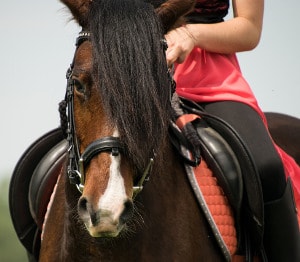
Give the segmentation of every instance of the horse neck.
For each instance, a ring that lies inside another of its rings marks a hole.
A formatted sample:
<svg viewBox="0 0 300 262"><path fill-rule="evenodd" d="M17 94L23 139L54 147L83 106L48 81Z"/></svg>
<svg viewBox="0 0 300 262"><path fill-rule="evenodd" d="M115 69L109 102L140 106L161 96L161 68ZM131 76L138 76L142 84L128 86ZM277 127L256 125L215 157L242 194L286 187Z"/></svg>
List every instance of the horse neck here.
<svg viewBox="0 0 300 262"><path fill-rule="evenodd" d="M163 216L169 216L171 217L175 215L177 208L173 208L176 206L181 206L184 210L187 205L187 201L197 203L193 200L193 197L189 182L187 178L182 160L174 151L172 146L170 144L164 154L163 166L158 171L154 170L151 180L152 183L149 183L145 188L145 195L147 195L147 201L146 205L152 208L155 212L159 212ZM190 197L192 198L191 201L189 201Z"/></svg>

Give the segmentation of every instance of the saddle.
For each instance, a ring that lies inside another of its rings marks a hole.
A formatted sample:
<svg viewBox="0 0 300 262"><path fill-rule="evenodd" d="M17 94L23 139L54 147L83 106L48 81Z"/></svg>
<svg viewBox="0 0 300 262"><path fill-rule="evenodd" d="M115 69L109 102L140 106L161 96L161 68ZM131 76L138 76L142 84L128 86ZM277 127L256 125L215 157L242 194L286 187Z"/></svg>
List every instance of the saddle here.
<svg viewBox="0 0 300 262"><path fill-rule="evenodd" d="M251 259L262 247L264 225L263 208L263 199L259 176L250 152L239 135L228 123L217 117L207 113L197 104L192 101L182 98L176 98L176 105L180 107L181 116L177 117L176 125L171 125L170 135L172 143L181 155L181 146L183 145L192 152L194 162L184 156L183 157L187 164L192 165L197 165L197 158L199 154L201 155L215 175L229 202L233 209L236 225L239 252ZM184 128L189 125L196 134L201 154L191 144L198 144L194 141L190 142L186 138L193 136L187 132L184 134ZM182 132L177 131L179 126Z"/></svg>
<svg viewBox="0 0 300 262"><path fill-rule="evenodd" d="M28 252L28 256L32 259L38 261L40 246L40 239L43 222L51 194L65 159L67 148L67 142L63 140L63 135L59 127L47 133L35 141L24 153L21 157L14 170L11 178L9 190L9 204L12 221L16 232L19 239Z"/></svg>

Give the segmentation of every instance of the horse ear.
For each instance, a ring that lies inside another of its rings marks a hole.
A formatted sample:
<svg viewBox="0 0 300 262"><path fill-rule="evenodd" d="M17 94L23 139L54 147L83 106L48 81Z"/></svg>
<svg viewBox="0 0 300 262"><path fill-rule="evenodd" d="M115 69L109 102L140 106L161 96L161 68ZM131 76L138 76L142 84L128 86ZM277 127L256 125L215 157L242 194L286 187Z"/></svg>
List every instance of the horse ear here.
<svg viewBox="0 0 300 262"><path fill-rule="evenodd" d="M93 0L60 0L62 3L68 7L72 14L74 19L76 20L81 27L85 28L87 25L86 17L89 11L90 5Z"/></svg>
<svg viewBox="0 0 300 262"><path fill-rule="evenodd" d="M155 9L160 18L162 22L165 33L166 33L170 30L179 26L180 26L185 23L184 19L184 15L185 15L190 12L194 8L196 1L197 0L170 0L166 1L163 1L163 2L160 6Z"/></svg>

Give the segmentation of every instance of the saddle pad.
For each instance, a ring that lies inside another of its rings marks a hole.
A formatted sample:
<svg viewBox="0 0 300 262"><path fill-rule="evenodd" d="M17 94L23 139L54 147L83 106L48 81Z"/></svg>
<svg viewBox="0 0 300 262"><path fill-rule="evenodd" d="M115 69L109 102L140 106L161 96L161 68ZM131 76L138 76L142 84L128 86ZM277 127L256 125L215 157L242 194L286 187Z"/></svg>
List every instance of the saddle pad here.
<svg viewBox="0 0 300 262"><path fill-rule="evenodd" d="M211 171L207 166L206 162L202 160L200 165L194 168L194 172L196 180L204 198L207 206L214 221L229 251L232 256L237 250L237 238L234 217L233 212L223 191L219 185L216 178Z"/></svg>
<svg viewBox="0 0 300 262"><path fill-rule="evenodd" d="M233 213L228 201L221 187L219 186L216 178L208 167L204 159L202 159L199 166L195 167L185 164L186 173L200 207L204 213L213 233L214 236L225 258L225 261L232 261L238 249L237 235ZM190 157L190 152L182 146L181 151L186 157Z"/></svg>

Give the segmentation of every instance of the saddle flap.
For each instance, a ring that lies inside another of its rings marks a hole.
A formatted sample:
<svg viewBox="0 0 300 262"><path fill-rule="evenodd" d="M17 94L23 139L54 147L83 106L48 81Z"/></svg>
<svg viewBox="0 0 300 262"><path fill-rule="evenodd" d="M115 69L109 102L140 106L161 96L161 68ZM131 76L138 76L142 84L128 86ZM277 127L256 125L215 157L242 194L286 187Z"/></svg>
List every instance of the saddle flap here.
<svg viewBox="0 0 300 262"><path fill-rule="evenodd" d="M35 248L33 244L37 234L38 228L30 212L28 197L29 190L29 186L34 170L42 158L49 150L63 139L63 136L60 128L56 128L41 137L31 144L27 150L23 154L16 165L11 178L9 188L9 208L14 228L19 239L23 245L30 253L34 253Z"/></svg>
<svg viewBox="0 0 300 262"><path fill-rule="evenodd" d="M29 187L29 195L28 195L30 211L33 218L41 231L42 229L44 218L51 195L54 187L56 183L64 162L66 156L68 145L67 141L62 140L49 151L41 160L35 169L33 173Z"/></svg>
<svg viewBox="0 0 300 262"><path fill-rule="evenodd" d="M215 130L208 126L205 122L200 120L195 123L195 126L198 134L201 141L201 151L206 161L218 179L218 181L225 193L228 198L230 203L239 219L239 214L241 207L243 196L243 180L240 166L237 159L235 154L229 145Z"/></svg>

